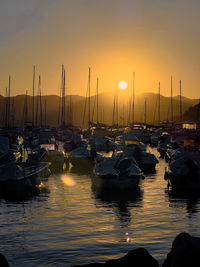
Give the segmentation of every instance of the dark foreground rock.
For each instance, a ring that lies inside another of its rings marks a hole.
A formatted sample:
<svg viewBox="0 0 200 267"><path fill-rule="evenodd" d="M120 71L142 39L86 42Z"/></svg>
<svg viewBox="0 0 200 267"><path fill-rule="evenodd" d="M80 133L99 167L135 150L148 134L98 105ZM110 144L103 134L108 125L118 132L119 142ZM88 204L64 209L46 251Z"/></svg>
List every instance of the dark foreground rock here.
<svg viewBox="0 0 200 267"><path fill-rule="evenodd" d="M140 248L129 251L125 256L118 259L116 259L110 260L104 263L96 263L81 265L77 265L73 267L77 267L79 266L85 267L98 267L102 266L109 267L118 267L122 266L127 267L157 267L159 266L157 260L154 259L145 248Z"/></svg>
<svg viewBox="0 0 200 267"><path fill-rule="evenodd" d="M162 267L200 267L200 238L192 236L187 233L180 233L173 241L171 250L168 254L166 259L164 261ZM132 267L159 267L157 260L153 258L145 248L140 248L129 251L125 256L118 259L109 260L104 263L95 263L80 265L75 265L72 267ZM0 267L10 267L4 255L0 253Z"/></svg>
<svg viewBox="0 0 200 267"><path fill-rule="evenodd" d="M181 234L177 235L172 244L172 246L171 250L168 254L162 266L165 267L199 267L200 265L200 238L189 235L191 234L185 233L179 233Z"/></svg>
<svg viewBox="0 0 200 267"><path fill-rule="evenodd" d="M9 265L4 255L0 253L0 267L9 267Z"/></svg>

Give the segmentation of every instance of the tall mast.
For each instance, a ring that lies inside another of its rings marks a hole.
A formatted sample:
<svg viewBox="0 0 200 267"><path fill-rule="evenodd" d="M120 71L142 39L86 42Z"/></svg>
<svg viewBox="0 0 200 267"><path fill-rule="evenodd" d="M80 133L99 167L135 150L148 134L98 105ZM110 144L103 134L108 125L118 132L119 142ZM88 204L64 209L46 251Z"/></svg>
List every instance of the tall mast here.
<svg viewBox="0 0 200 267"><path fill-rule="evenodd" d="M5 127L7 127L7 118L8 116L7 111L8 113L7 107L8 103L7 94L8 91L6 87L5 92Z"/></svg>
<svg viewBox="0 0 200 267"><path fill-rule="evenodd" d="M89 107L88 108L88 118L89 128L90 126L90 79L91 71L89 66L89 90L88 103Z"/></svg>
<svg viewBox="0 0 200 267"><path fill-rule="evenodd" d="M61 122L62 124L65 123L65 72L64 65L62 65L62 103L61 118Z"/></svg>
<svg viewBox="0 0 200 267"><path fill-rule="evenodd" d="M101 122L104 123L104 110L102 106L101 111Z"/></svg>
<svg viewBox="0 0 200 267"><path fill-rule="evenodd" d="M62 91L62 87L61 85L59 98L58 109L58 126L60 124L60 120L61 106L61 101Z"/></svg>
<svg viewBox="0 0 200 267"><path fill-rule="evenodd" d="M131 120L131 102L132 100L130 96L128 101L127 108L127 114L128 116L127 120L127 124L129 124Z"/></svg>
<svg viewBox="0 0 200 267"><path fill-rule="evenodd" d="M45 121L44 122L46 127L47 123L46 125L47 117L47 99L45 97L45 107L44 111L45 115Z"/></svg>
<svg viewBox="0 0 200 267"><path fill-rule="evenodd" d="M72 94L71 96L70 94L68 103L67 116L67 120L71 125L72 123Z"/></svg>
<svg viewBox="0 0 200 267"><path fill-rule="evenodd" d="M127 121L127 127L129 123L129 104L127 100L126 110L126 114L127 118L126 123Z"/></svg>
<svg viewBox="0 0 200 267"><path fill-rule="evenodd" d="M115 100L116 96L114 96L113 110L112 122L112 126L114 126L115 122Z"/></svg>
<svg viewBox="0 0 200 267"><path fill-rule="evenodd" d="M130 97L129 102L129 123L131 123L131 117L132 103L132 97Z"/></svg>
<svg viewBox="0 0 200 267"><path fill-rule="evenodd" d="M171 120L173 123L173 95L172 82L172 75L171 77Z"/></svg>
<svg viewBox="0 0 200 267"><path fill-rule="evenodd" d="M64 68L64 79L63 83L64 81L63 88L63 113L64 117L63 115L63 120L65 123L66 117L66 106L65 97L66 83L66 72Z"/></svg>
<svg viewBox="0 0 200 267"><path fill-rule="evenodd" d="M181 79L180 81L180 122L182 122L182 94L181 89L182 91L181 84Z"/></svg>
<svg viewBox="0 0 200 267"><path fill-rule="evenodd" d="M125 126L125 105L123 103L123 126Z"/></svg>
<svg viewBox="0 0 200 267"><path fill-rule="evenodd" d="M160 83L159 81L158 95L158 123L160 123Z"/></svg>
<svg viewBox="0 0 200 267"><path fill-rule="evenodd" d="M132 102L132 121L134 124L135 116L134 112L135 106L134 107L135 102L135 72L133 72L133 92L132 99L133 97Z"/></svg>
<svg viewBox="0 0 200 267"><path fill-rule="evenodd" d="M144 122L146 125L147 119L147 98L145 98L144 111Z"/></svg>
<svg viewBox="0 0 200 267"><path fill-rule="evenodd" d="M70 123L73 124L73 102L72 95L70 95Z"/></svg>
<svg viewBox="0 0 200 267"><path fill-rule="evenodd" d="M99 79L98 77L97 80L97 125L99 122L99 104L98 93Z"/></svg>
<svg viewBox="0 0 200 267"><path fill-rule="evenodd" d="M199 97L199 102L197 108L197 121L199 121L200 119L200 115L199 117L200 113L200 99Z"/></svg>
<svg viewBox="0 0 200 267"><path fill-rule="evenodd" d="M8 98L7 113L7 126L9 129L10 125L10 98L11 84L11 77L9 74L9 81L8 94Z"/></svg>
<svg viewBox="0 0 200 267"><path fill-rule="evenodd" d="M27 100L27 89L26 92L24 100L24 104L22 112L21 125L23 126L26 121L27 123L27 113L28 109Z"/></svg>
<svg viewBox="0 0 200 267"><path fill-rule="evenodd" d="M12 126L14 129L15 124L14 126L15 122L15 108L14 104L15 104L14 100L14 96L13 95L12 102L12 116L11 114L12 118Z"/></svg>
<svg viewBox="0 0 200 267"><path fill-rule="evenodd" d="M35 123L37 127L39 122L39 120L38 122L39 110L39 105L40 91L41 79L40 81L40 76L39 74L38 87L38 92L36 106L36 118Z"/></svg>
<svg viewBox="0 0 200 267"><path fill-rule="evenodd" d="M33 86L32 90L33 94L32 105L32 122L34 125L34 97L35 83L35 64L33 67Z"/></svg>
<svg viewBox="0 0 200 267"><path fill-rule="evenodd" d="M42 97L41 86L40 88L40 97L39 95L40 99L40 127L42 127L43 116L42 115Z"/></svg>
<svg viewBox="0 0 200 267"><path fill-rule="evenodd" d="M28 93L26 89L25 101L24 108L24 119L26 123L27 119L28 113L27 115L28 111L27 99L27 95Z"/></svg>
<svg viewBox="0 0 200 267"><path fill-rule="evenodd" d="M156 101L154 111L153 120L153 124L154 126L156 115L157 109L157 105L158 101ZM158 120L158 122L159 122L159 121Z"/></svg>
<svg viewBox="0 0 200 267"><path fill-rule="evenodd" d="M116 117L117 127L119 123L118 121L119 119L119 115L118 112L119 114L119 110L118 97L118 93L116 96Z"/></svg>

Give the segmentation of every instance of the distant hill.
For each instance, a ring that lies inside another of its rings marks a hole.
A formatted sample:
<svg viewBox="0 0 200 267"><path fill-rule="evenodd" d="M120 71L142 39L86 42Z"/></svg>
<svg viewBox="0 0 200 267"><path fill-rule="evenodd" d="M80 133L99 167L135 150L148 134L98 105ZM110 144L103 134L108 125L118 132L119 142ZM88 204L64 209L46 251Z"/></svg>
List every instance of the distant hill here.
<svg viewBox="0 0 200 267"><path fill-rule="evenodd" d="M82 96L76 95L72 95L65 98L66 106L65 115L66 113L66 121L70 121L76 125L85 127L89 119L88 112L88 99ZM150 93L143 93L135 96L134 108L135 112L135 121L142 122L144 121L144 104L146 98L146 119L148 123L158 123L158 94ZM25 118L30 121L32 121L32 110L33 96L27 96L27 114L25 114L25 103L26 95L18 95L18 96L10 98L10 121L17 126L22 126L24 122ZM57 126L58 124L59 113L60 97L55 95L47 95L41 97L42 116L42 122L44 125L46 117L46 124L52 126ZM99 121L108 124L112 124L114 100L114 94L106 92L99 94ZM120 92L118 98L118 121L120 124L130 122L132 119L132 98L124 92ZM160 106L161 108L160 115L161 120L171 120L171 108L170 104L171 102L170 98L160 95ZM197 99L190 99L182 96L182 109L185 116L189 116L186 112L200 101ZM0 123L4 126L6 111L6 98L1 96L0 97L0 110L1 118ZM175 96L173 99L174 120L178 121L180 117L179 113L180 109L179 96ZM96 104L96 97L92 96L90 100L91 105L90 107L91 121L92 119L95 123L97 119ZM34 117L36 121L36 108L38 99L36 95L34 98ZM40 117L40 105L38 105L38 122ZM46 114L45 111L45 102L46 104Z"/></svg>
<svg viewBox="0 0 200 267"><path fill-rule="evenodd" d="M183 119L187 121L200 121L200 103L197 104L193 106L189 107L189 109L185 111L184 116L183 114Z"/></svg>

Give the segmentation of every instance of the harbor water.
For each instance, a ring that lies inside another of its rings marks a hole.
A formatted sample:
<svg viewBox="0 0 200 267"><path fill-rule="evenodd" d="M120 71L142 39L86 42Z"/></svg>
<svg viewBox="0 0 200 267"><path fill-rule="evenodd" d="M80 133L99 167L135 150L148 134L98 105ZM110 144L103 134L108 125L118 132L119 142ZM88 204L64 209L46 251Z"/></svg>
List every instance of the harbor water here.
<svg viewBox="0 0 200 267"><path fill-rule="evenodd" d="M141 181L139 190L131 190L127 192L119 191L108 191L104 188L98 188L93 184L91 174L81 171L59 174L53 174L43 182L47 190L32 198L21 201L10 201L0 200L0 252L5 255L11 267L26 266L34 267L43 266L71 266L77 264L97 262L104 262L109 259L117 258L122 256L132 249L143 247L162 264L165 257L170 250L172 242L176 235L184 231L196 236L200 236L200 199L174 196L169 195L167 189L167 183L164 179L164 171L167 164L163 159L159 159L155 173L145 175L145 179ZM149 149L158 157L157 149Z"/></svg>

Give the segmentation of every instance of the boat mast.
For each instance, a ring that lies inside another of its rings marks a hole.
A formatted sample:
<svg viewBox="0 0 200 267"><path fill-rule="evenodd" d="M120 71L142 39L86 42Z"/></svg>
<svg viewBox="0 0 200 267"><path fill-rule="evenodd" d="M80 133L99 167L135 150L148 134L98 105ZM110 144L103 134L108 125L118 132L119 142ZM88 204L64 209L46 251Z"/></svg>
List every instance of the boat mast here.
<svg viewBox="0 0 200 267"><path fill-rule="evenodd" d="M173 95L172 82L172 75L171 77L171 120L173 123Z"/></svg>
<svg viewBox="0 0 200 267"><path fill-rule="evenodd" d="M114 96L113 110L112 122L112 126L114 126L115 122L115 103L116 101L115 100L116 96Z"/></svg>
<svg viewBox="0 0 200 267"><path fill-rule="evenodd" d="M28 110L27 99L27 95L28 93L26 89L25 101L24 114L24 118L25 122L27 122Z"/></svg>
<svg viewBox="0 0 200 267"><path fill-rule="evenodd" d="M133 92L132 99L133 97L132 102L132 121L134 125L135 116L134 112L135 106L134 107L135 101L135 72L133 72Z"/></svg>
<svg viewBox="0 0 200 267"><path fill-rule="evenodd" d="M34 96L35 82L35 64L33 67L33 86L32 90L33 94L32 105L32 122L34 125Z"/></svg>
<svg viewBox="0 0 200 267"><path fill-rule="evenodd" d="M39 74L38 87L38 92L36 106L36 118L35 122L36 126L38 126L38 122L39 108L39 104L40 90L40 85L41 83L40 76Z"/></svg>
<svg viewBox="0 0 200 267"><path fill-rule="evenodd" d="M130 123L131 119L131 102L132 100L130 96L127 103L127 125Z"/></svg>
<svg viewBox="0 0 200 267"><path fill-rule="evenodd" d="M101 111L101 122L104 123L104 110L102 106Z"/></svg>
<svg viewBox="0 0 200 267"><path fill-rule="evenodd" d="M89 88L88 86L89 90L88 103L88 119L89 129L90 127L90 80L91 70L89 66L89 84L88 82Z"/></svg>
<svg viewBox="0 0 200 267"><path fill-rule="evenodd" d="M181 84L182 86L181 81L180 79L180 122L182 122L182 91L181 93L182 89L181 86L182 88Z"/></svg>
<svg viewBox="0 0 200 267"><path fill-rule="evenodd" d="M123 126L125 126L125 105L123 103Z"/></svg>
<svg viewBox="0 0 200 267"><path fill-rule="evenodd" d="M199 97L199 102L197 108L197 121L199 121L200 119L200 115L199 117L200 113L200 99Z"/></svg>
<svg viewBox="0 0 200 267"><path fill-rule="evenodd" d="M73 99L71 94L70 97L70 122L73 126Z"/></svg>
<svg viewBox="0 0 200 267"><path fill-rule="evenodd" d="M61 117L61 123L64 124L65 122L65 72L64 65L62 65L62 102Z"/></svg>
<svg viewBox="0 0 200 267"><path fill-rule="evenodd" d="M13 95L12 102L12 116L11 114L12 118L12 126L14 129L15 123L15 104L14 97Z"/></svg>
<svg viewBox="0 0 200 267"><path fill-rule="evenodd" d="M62 99L62 95L63 81L63 64L62 66L62 70L61 81L60 92L59 96L58 111L58 125L62 124L61 123L61 116L62 110L61 112Z"/></svg>
<svg viewBox="0 0 200 267"><path fill-rule="evenodd" d="M40 88L40 127L42 127L42 118L43 120L42 111L42 97L41 86Z"/></svg>
<svg viewBox="0 0 200 267"><path fill-rule="evenodd" d="M99 79L98 77L97 80L97 125L99 122L99 104L98 93Z"/></svg>
<svg viewBox="0 0 200 267"><path fill-rule="evenodd" d="M7 120L6 125L8 129L10 126L10 98L11 84L11 77L9 74L9 84L8 91L7 106Z"/></svg>
<svg viewBox="0 0 200 267"><path fill-rule="evenodd" d="M8 116L7 111L7 101L8 103L7 96L7 91L8 91L6 87L5 92L5 129L7 126L7 114Z"/></svg>
<svg viewBox="0 0 200 267"><path fill-rule="evenodd" d="M158 123L160 123L160 83L159 81L158 94Z"/></svg>
<svg viewBox="0 0 200 267"><path fill-rule="evenodd" d="M147 119L147 98L145 98L144 109L144 122L146 125Z"/></svg>
<svg viewBox="0 0 200 267"><path fill-rule="evenodd" d="M21 123L22 127L26 121L27 123L27 115L28 111L27 98L27 89L26 92L24 100L24 104L22 112Z"/></svg>
<svg viewBox="0 0 200 267"><path fill-rule="evenodd" d="M117 127L119 122L118 121L119 114L118 116L119 111L118 98L118 93L116 96L116 119L117 125Z"/></svg>
<svg viewBox="0 0 200 267"><path fill-rule="evenodd" d="M157 98L155 105L154 113L153 118L153 124L154 126L156 116L157 108L157 104L158 100ZM158 122L159 122L159 121L158 120Z"/></svg>
<svg viewBox="0 0 200 267"><path fill-rule="evenodd" d="M72 111L72 95L69 96L69 102L68 100L69 105L68 103L67 116L67 120L71 125L72 123L72 116L73 118L72 114L73 116Z"/></svg>
<svg viewBox="0 0 200 267"><path fill-rule="evenodd" d="M45 123L44 121L46 127L47 123L46 125L47 113L47 99L45 97L45 111L44 109L45 117Z"/></svg>

